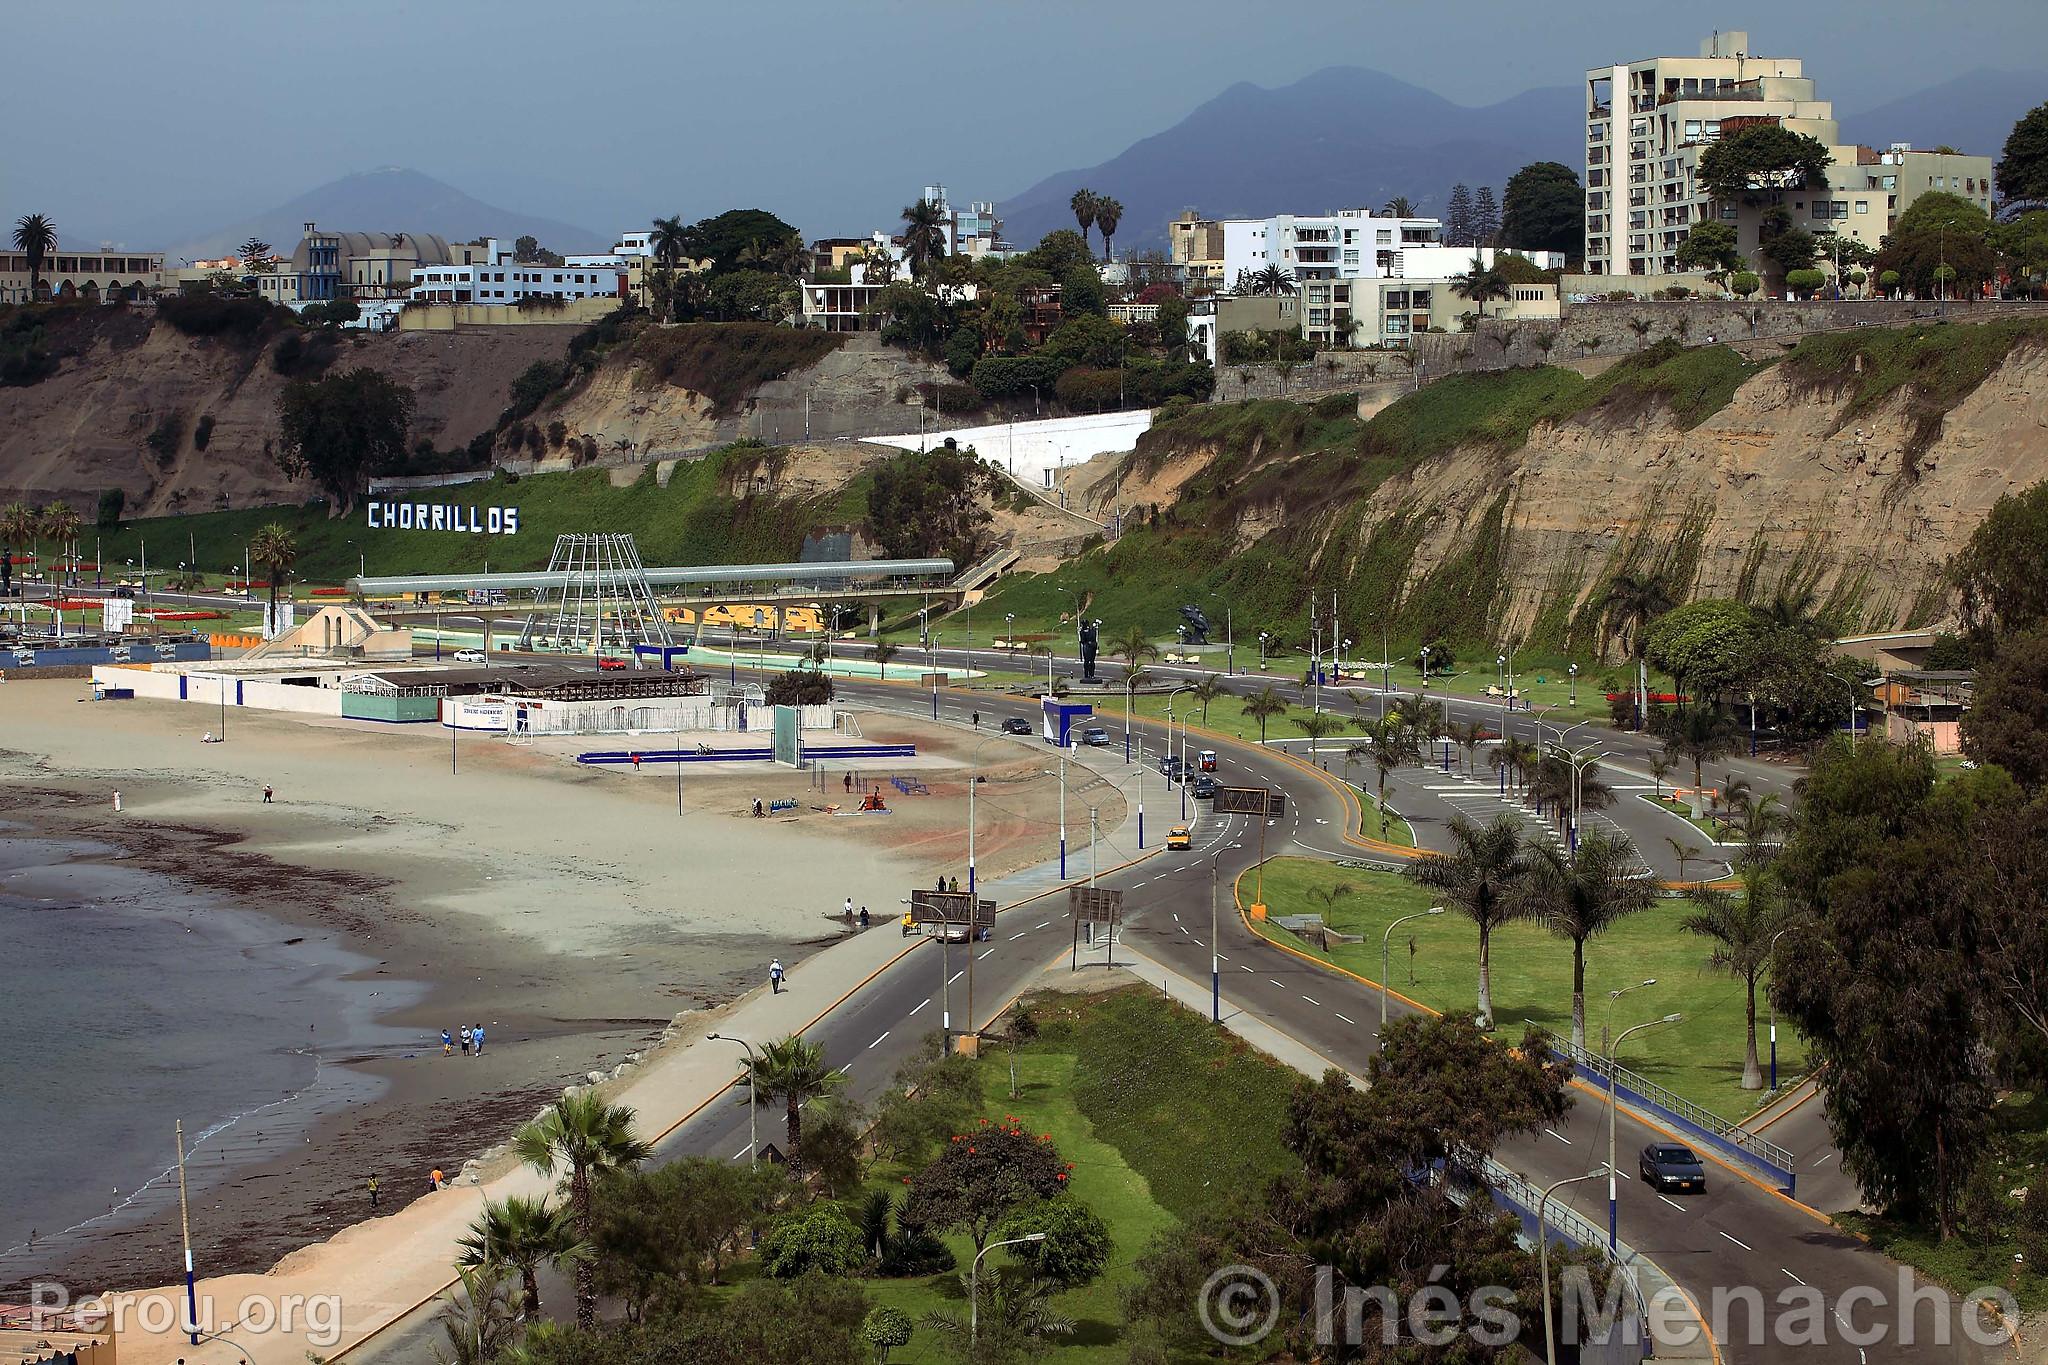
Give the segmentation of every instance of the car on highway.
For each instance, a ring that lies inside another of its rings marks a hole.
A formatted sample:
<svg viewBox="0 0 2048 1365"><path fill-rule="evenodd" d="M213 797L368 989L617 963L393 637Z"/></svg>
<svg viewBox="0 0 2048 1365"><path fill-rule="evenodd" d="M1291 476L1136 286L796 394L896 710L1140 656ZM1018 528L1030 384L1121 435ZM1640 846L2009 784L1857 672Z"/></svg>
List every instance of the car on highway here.
<svg viewBox="0 0 2048 1365"><path fill-rule="evenodd" d="M1110 732L1106 728L1097 726L1085 729L1082 734L1081 740L1084 745L1095 747L1107 747L1112 743Z"/></svg>
<svg viewBox="0 0 2048 1365"><path fill-rule="evenodd" d="M1218 784L1215 778L1206 774L1196 776L1192 785L1191 794L1197 799L1213 799L1217 793Z"/></svg>
<svg viewBox="0 0 2048 1365"><path fill-rule="evenodd" d="M623 658L615 656L602 656L598 661L598 666L601 671L619 671L627 668L627 661Z"/></svg>
<svg viewBox="0 0 2048 1365"><path fill-rule="evenodd" d="M1029 722L1022 718L1016 717L1010 717L1003 720L1000 727L1002 733L1013 735L1028 735L1032 732Z"/></svg>
<svg viewBox="0 0 2048 1365"><path fill-rule="evenodd" d="M1164 756L1159 761L1157 769L1161 775L1167 777L1169 781L1176 782L1180 781L1184 775L1185 767L1183 761L1177 756Z"/></svg>
<svg viewBox="0 0 2048 1365"><path fill-rule="evenodd" d="M471 663L480 664L486 662L486 657L481 649L463 649L455 652L453 656L454 661L458 663Z"/></svg>
<svg viewBox="0 0 2048 1365"><path fill-rule="evenodd" d="M1639 1160L1639 1173L1643 1182L1652 1189L1704 1192L1706 1183L1705 1169L1699 1158L1691 1149L1681 1144L1660 1142L1643 1147Z"/></svg>
<svg viewBox="0 0 2048 1365"><path fill-rule="evenodd" d="M1169 829L1166 841L1166 847L1168 851L1191 850L1192 846L1191 827L1185 824L1176 824Z"/></svg>

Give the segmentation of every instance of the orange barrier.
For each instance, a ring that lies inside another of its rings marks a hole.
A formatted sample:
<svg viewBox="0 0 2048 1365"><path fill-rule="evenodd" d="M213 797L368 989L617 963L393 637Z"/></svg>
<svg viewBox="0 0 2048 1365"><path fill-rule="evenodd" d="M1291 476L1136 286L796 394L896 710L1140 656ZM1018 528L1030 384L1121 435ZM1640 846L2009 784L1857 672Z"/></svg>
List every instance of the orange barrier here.
<svg viewBox="0 0 2048 1365"><path fill-rule="evenodd" d="M263 643L262 637L257 635L234 633L211 633L208 637L210 645L218 649L253 649Z"/></svg>

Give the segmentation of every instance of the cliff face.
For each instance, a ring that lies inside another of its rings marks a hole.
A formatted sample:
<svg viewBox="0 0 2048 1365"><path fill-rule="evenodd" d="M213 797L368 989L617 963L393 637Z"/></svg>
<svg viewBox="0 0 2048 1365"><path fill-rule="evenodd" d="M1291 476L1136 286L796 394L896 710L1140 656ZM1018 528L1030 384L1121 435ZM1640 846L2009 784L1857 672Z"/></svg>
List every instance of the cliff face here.
<svg viewBox="0 0 2048 1365"><path fill-rule="evenodd" d="M288 380L270 362L277 338L243 344L223 339L190 337L139 314L109 309L66 324L81 331L57 373L32 386L0 388L0 502L66 500L90 517L96 498L107 488L123 489L130 515L166 514L299 501L312 491L281 476L264 449L277 430L276 401ZM328 372L368 365L413 388L418 403L412 435L444 448L460 447L496 421L513 378L536 360L560 357L574 327L536 326L473 332L392 334L342 341ZM170 418L182 432L174 450L163 456L149 446L150 435ZM204 451L196 449L193 432L209 416L213 422Z"/></svg>

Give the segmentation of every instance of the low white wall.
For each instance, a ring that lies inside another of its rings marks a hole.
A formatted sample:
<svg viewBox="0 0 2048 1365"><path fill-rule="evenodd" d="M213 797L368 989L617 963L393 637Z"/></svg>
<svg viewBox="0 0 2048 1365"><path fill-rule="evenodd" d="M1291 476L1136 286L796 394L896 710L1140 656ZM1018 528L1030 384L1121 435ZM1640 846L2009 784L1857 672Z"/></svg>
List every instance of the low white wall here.
<svg viewBox="0 0 2048 1365"><path fill-rule="evenodd" d="M242 705L254 708L337 717L342 715L342 693L339 689L290 685L276 682L244 680L241 690ZM195 678L195 688L200 680ZM231 689L230 700L235 695Z"/></svg>
<svg viewBox="0 0 2048 1365"><path fill-rule="evenodd" d="M628 700L563 701L486 696L450 698L443 708L443 723L464 729L503 733L511 732L521 708L527 713L524 733L535 735L565 735L655 733L726 733L739 731L737 708L714 705L710 697L680 697ZM800 707L799 728L806 732L833 731L836 720L833 706ZM772 707L748 705L747 732L769 737L772 732Z"/></svg>
<svg viewBox="0 0 2048 1365"><path fill-rule="evenodd" d="M289 685L265 679L242 678L239 702L235 686L237 679L233 674L190 673L183 675L185 702L219 707L225 689L227 704L267 710L340 717L342 692L331 688ZM105 687L131 689L138 698L180 701L180 673L175 670L147 670L105 665L92 668L93 681Z"/></svg>
<svg viewBox="0 0 2048 1365"><path fill-rule="evenodd" d="M979 456L1003 466L1018 480L1039 488L1051 487L1046 476L1062 467L1084 463L1097 454L1129 452L1152 423L1151 410L1132 411L865 438L870 441L915 451L939 445L950 436L961 446L973 446Z"/></svg>

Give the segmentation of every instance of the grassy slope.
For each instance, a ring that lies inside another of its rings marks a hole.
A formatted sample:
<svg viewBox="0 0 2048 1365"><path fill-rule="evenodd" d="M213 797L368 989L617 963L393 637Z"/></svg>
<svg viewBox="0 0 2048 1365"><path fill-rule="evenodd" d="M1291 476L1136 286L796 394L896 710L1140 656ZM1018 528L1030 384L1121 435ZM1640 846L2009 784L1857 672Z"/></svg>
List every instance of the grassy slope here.
<svg viewBox="0 0 2048 1365"><path fill-rule="evenodd" d="M1705 943L1677 928L1688 911L1684 901L1666 900L1589 944L1587 952L1588 1032L1590 1045L1597 1047L1606 991L1654 977L1660 982L1614 1003L1614 1031L1673 1011L1685 1014L1683 1022L1632 1037L1621 1063L1725 1117L1741 1117L1760 1097L1739 1087L1743 1056L1744 998L1739 982L1708 969ZM1321 913L1332 928L1365 937L1362 943L1334 945L1328 959L1377 982L1382 936L1393 919L1428 908L1431 897L1399 876L1298 859L1277 859L1266 868L1264 892L1272 914ZM1503 1032L1516 1032L1525 1018L1569 1038L1571 1006L1571 946L1532 922L1497 930L1491 955L1495 1018ZM1403 926L1393 946L1392 987L1437 1010L1470 1010L1476 998L1477 935L1469 922L1452 913ZM1780 1082L1788 1086L1805 1068L1805 1044L1788 1028L1780 1028ZM1330 909L1311 890L1347 881L1357 892ZM1768 1067L1766 1018L1759 1003L1759 1059ZM1277 929L1267 930L1279 943L1313 953L1316 949ZM1412 938L1418 950L1411 959L1405 947Z"/></svg>
<svg viewBox="0 0 2048 1365"><path fill-rule="evenodd" d="M2048 319L2000 320L1980 325L1931 324L1899 329L1864 329L1806 337L1784 359L1785 374L1796 384L1811 391L1837 391L1849 398L1840 420L1848 422L1901 394L1916 425L1915 446L1922 449L1938 435L1942 418L1976 390L2015 349L2048 346Z"/></svg>
<svg viewBox="0 0 2048 1365"><path fill-rule="evenodd" d="M987 1116L1017 1115L1031 1131L1051 1133L1062 1157L1076 1164L1070 1189L1109 1224L1114 1242L1110 1267L1097 1283L1063 1295L1056 1305L1081 1326L1076 1339L1045 1357L1058 1365L1104 1365L1125 1360L1120 1295L1131 1280L1133 1263L1153 1236L1219 1202L1225 1192L1257 1185L1292 1161L1278 1140L1284 1105L1297 1077L1209 1026L1206 1021L1137 987L1093 996L1042 996L1030 1003L1042 1036L1017 1051L1020 1096L1010 1098L1006 1052L991 1045L982 1064ZM903 1310L920 1324L911 1345L891 1358L912 1363L947 1359L934 1333L921 1324L928 1311L963 1312L965 1292L951 1273L923 1279L865 1282L873 1298ZM902 1171L882 1169L873 1186L900 1194ZM972 1256L971 1242L959 1236L948 1240L963 1270ZM1001 1264L1005 1254L996 1251L983 1264Z"/></svg>

